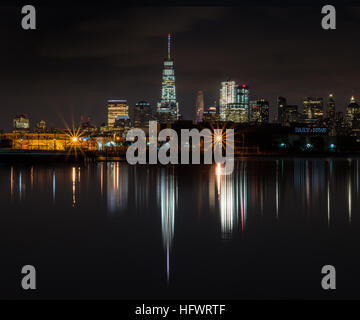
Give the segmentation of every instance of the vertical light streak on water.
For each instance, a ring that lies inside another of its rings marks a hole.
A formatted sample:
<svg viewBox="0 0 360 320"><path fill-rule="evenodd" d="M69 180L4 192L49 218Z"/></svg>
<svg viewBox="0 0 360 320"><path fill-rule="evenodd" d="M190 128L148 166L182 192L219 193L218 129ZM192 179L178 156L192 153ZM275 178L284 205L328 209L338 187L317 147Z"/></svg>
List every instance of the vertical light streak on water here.
<svg viewBox="0 0 360 320"><path fill-rule="evenodd" d="M19 175L19 199L22 200L22 170L21 168Z"/></svg>
<svg viewBox="0 0 360 320"><path fill-rule="evenodd" d="M30 173L30 177L31 191L33 190L34 180L34 167L31 167Z"/></svg>
<svg viewBox="0 0 360 320"><path fill-rule="evenodd" d="M13 166L11 166L10 175L10 189L11 197L11 201L13 201L14 193L14 171Z"/></svg>
<svg viewBox="0 0 360 320"><path fill-rule="evenodd" d="M306 160L306 170L305 174L306 178L306 199L307 211L307 215L309 215L310 209L310 175L310 169L308 160Z"/></svg>
<svg viewBox="0 0 360 320"><path fill-rule="evenodd" d="M348 182L348 206L349 222L351 225L352 217L352 194L351 177L351 165L352 161L350 159L349 161L349 165Z"/></svg>
<svg viewBox="0 0 360 320"><path fill-rule="evenodd" d="M331 202L330 197L330 182L331 172L330 165L331 161L329 164L329 174L327 180L327 206L328 222L328 227L330 227L330 214L331 210L330 206Z"/></svg>
<svg viewBox="0 0 360 320"><path fill-rule="evenodd" d="M241 218L241 224L242 232L244 232L245 228L245 215L244 217L245 212L244 193L244 178L243 174L244 170L244 162L241 163L240 176L240 200Z"/></svg>
<svg viewBox="0 0 360 320"><path fill-rule="evenodd" d="M103 174L104 169L104 167L103 169L104 164L102 161L100 164L100 187L101 199L103 199L103 180L104 172Z"/></svg>
<svg viewBox="0 0 360 320"><path fill-rule="evenodd" d="M120 179L119 172L119 162L116 162L116 191L118 194L119 188L119 177Z"/></svg>
<svg viewBox="0 0 360 320"><path fill-rule="evenodd" d="M263 181L261 177L260 178L260 184L259 182L260 188L260 199L261 203L260 201L261 211L261 217L263 217L264 205L264 192L263 187L264 189L263 182Z"/></svg>
<svg viewBox="0 0 360 320"><path fill-rule="evenodd" d="M221 164L218 163L216 166L216 173L217 189L219 198L220 198L221 184L221 173L220 175L221 169Z"/></svg>
<svg viewBox="0 0 360 320"><path fill-rule="evenodd" d="M276 219L279 220L279 162L280 161L276 160Z"/></svg>
<svg viewBox="0 0 360 320"><path fill-rule="evenodd" d="M231 238L233 233L234 225L234 204L236 203L236 199L234 197L235 190L234 186L233 175L221 175L221 164L217 164L215 173L218 183L219 200L220 212L220 222L222 239L226 240Z"/></svg>
<svg viewBox="0 0 360 320"><path fill-rule="evenodd" d="M356 192L358 196L359 190L359 160L356 160Z"/></svg>
<svg viewBox="0 0 360 320"><path fill-rule="evenodd" d="M78 167L78 177L77 182L78 190L81 189L81 169L82 168Z"/></svg>
<svg viewBox="0 0 360 320"><path fill-rule="evenodd" d="M244 206L244 227L243 232L245 229L247 218L247 183L247 162L244 162L243 179L244 183L243 181L244 198L243 196Z"/></svg>
<svg viewBox="0 0 360 320"><path fill-rule="evenodd" d="M52 197L53 203L55 203L56 189L56 178L55 169L53 170L52 181Z"/></svg>
<svg viewBox="0 0 360 320"><path fill-rule="evenodd" d="M169 173L168 169L164 169L160 171L159 185L160 184L158 198L160 202L161 214L161 224L163 244L166 252L166 277L168 284L170 280L170 256L172 243L174 235L175 213L177 193L177 188L175 184L175 177L174 172Z"/></svg>
<svg viewBox="0 0 360 320"><path fill-rule="evenodd" d="M75 207L76 203L76 169L74 166L72 169L72 206Z"/></svg>

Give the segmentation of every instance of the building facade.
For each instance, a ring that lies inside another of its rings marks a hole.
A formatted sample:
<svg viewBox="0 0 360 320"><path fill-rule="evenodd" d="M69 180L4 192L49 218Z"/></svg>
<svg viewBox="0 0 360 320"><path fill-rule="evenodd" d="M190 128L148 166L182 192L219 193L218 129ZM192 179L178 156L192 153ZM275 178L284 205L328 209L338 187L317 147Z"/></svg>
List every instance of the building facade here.
<svg viewBox="0 0 360 320"><path fill-rule="evenodd" d="M285 122L285 109L287 105L287 101L285 97L279 96L278 95L277 102L278 112L278 116L277 118L278 122L283 123Z"/></svg>
<svg viewBox="0 0 360 320"><path fill-rule="evenodd" d="M134 113L134 126L138 128L148 128L149 126L149 121L154 120L152 110L150 103L149 103L145 101L141 101L136 103Z"/></svg>
<svg viewBox="0 0 360 320"><path fill-rule="evenodd" d="M289 123L294 123L298 122L298 106L296 105L287 105L284 109L284 122Z"/></svg>
<svg viewBox="0 0 360 320"><path fill-rule="evenodd" d="M204 111L203 116L203 122L218 122L219 120L219 115L217 109L216 104L214 105L209 107Z"/></svg>
<svg viewBox="0 0 360 320"><path fill-rule="evenodd" d="M235 81L229 81L231 80L227 81L221 82L220 94L219 107L219 112L220 120L223 121L227 121L226 116L227 118L227 111L226 109L228 104L233 104L237 101L235 101L236 97L236 93L235 91L236 85Z"/></svg>
<svg viewBox="0 0 360 320"><path fill-rule="evenodd" d="M13 120L13 125L14 131L30 130L30 120L28 116L23 114L16 116Z"/></svg>
<svg viewBox="0 0 360 320"><path fill-rule="evenodd" d="M196 123L200 123L203 121L204 105L204 95L202 90L199 90L197 94L196 101L196 107L195 105L196 113L196 117L195 119Z"/></svg>
<svg viewBox="0 0 360 320"><path fill-rule="evenodd" d="M127 104L127 100L108 100L108 121L107 126L108 124L109 129L114 128L116 120L117 121L128 121L130 120L129 113L129 108Z"/></svg>
<svg viewBox="0 0 360 320"><path fill-rule="evenodd" d="M349 128L351 128L352 134L360 135L360 107L358 103L356 101L354 96L352 96L350 100L350 104L347 106L346 111L346 123Z"/></svg>
<svg viewBox="0 0 360 320"><path fill-rule="evenodd" d="M335 102L332 94L330 94L328 100L326 110L326 118L334 122L335 120L336 110L335 106Z"/></svg>
<svg viewBox="0 0 360 320"><path fill-rule="evenodd" d="M164 67L162 73L162 77L161 100L157 106L157 118L159 122L164 123L170 123L175 121L180 118L179 107L176 97L175 72L174 61L171 57L170 45L171 37L169 33L168 38L168 55L164 62Z"/></svg>
<svg viewBox="0 0 360 320"><path fill-rule="evenodd" d="M250 103L250 121L260 123L268 123L269 121L269 102L263 98L259 98L261 99L251 100Z"/></svg>
<svg viewBox="0 0 360 320"><path fill-rule="evenodd" d="M319 121L323 119L324 112L323 111L323 98L306 97L303 102L304 110L303 115L304 113L304 121L308 123L313 123Z"/></svg>

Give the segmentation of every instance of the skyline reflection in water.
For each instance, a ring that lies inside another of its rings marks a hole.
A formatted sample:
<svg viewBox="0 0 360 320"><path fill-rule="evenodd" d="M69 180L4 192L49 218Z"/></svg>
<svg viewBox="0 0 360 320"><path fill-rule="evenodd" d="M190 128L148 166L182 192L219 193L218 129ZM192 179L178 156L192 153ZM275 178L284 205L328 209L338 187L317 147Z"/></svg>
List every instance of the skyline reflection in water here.
<svg viewBox="0 0 360 320"><path fill-rule="evenodd" d="M348 215L348 223L352 222L353 202L359 200L359 159L336 160L332 159L322 160L294 159L296 160L276 160L263 162L270 171L263 174L257 171L259 162L254 160L236 161L233 174L224 177L218 174L218 165L203 167L209 175L200 175L200 171L194 170L193 174L199 174L198 189L195 185L191 186L197 196L197 202L193 204L195 208L207 208L211 211L217 211L220 218L220 227L226 239L237 229L244 231L246 226L248 205L252 206L250 210L262 214L266 211L273 211L276 218L281 219L281 215L289 215L283 209L289 206L289 201L301 205L304 215L309 216L313 214L320 215L326 211L327 224L330 224L332 208L334 204L333 196L337 194L337 202L342 204ZM177 195L178 185L177 179L178 167L142 167L130 166L125 163L113 163L97 163L95 169L99 174L87 179L87 187L96 186L99 191L99 199L105 197L108 212L118 214L127 210L131 201L140 211L154 205L153 198L156 195L161 213L175 211L176 204L181 194ZM67 170L71 179L71 204L74 208L81 195L87 200L81 189L81 177L88 174L83 167L76 166L72 167L63 166L51 168L41 167L1 166L2 182L8 185L9 198L7 192L3 192L4 202L25 202L40 189L49 190L52 202L56 204L56 192L65 192L64 185L68 182L64 174ZM61 180L62 189L58 189L57 185ZM8 183L4 175L8 175ZM207 188L200 186L205 183Z"/></svg>
<svg viewBox="0 0 360 320"><path fill-rule="evenodd" d="M42 221L65 219L65 227L69 229L76 218L85 225L93 220L98 225L115 231L121 226L121 230L112 237L122 237L122 242L112 242L114 252L123 251L124 247L137 248L143 236L152 248L149 252L158 259L149 258L146 264L138 262L137 258L131 258L135 269L150 267L159 271L168 290L180 283L179 276L194 272L179 261L179 256L200 245L204 252L212 252L215 244L239 250L251 237L252 241L247 247L249 251L258 241L271 252L271 237L280 237L285 244L289 240L282 235L302 231L296 252L301 252L303 246L313 246L330 236L324 230L341 230L345 227L350 237L359 225L359 159L245 159L236 161L233 174L226 176L219 175L219 166L131 166L126 163L100 163L84 166L0 165L1 201L6 209L0 217L3 221L15 219L14 225L22 223L22 217L26 217L26 222L32 219L41 225ZM108 235L97 229L95 233L86 233L87 245L91 246ZM231 257L222 253L219 261L225 261ZM199 261L192 255L191 260L195 267ZM217 273L209 266L208 276Z"/></svg>

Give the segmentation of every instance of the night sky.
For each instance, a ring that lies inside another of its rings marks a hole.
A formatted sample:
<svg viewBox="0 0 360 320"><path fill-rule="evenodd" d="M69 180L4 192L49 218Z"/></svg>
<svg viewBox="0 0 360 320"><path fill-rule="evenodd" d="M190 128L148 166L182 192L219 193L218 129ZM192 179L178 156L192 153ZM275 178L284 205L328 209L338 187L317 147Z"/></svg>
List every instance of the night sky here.
<svg viewBox="0 0 360 320"><path fill-rule="evenodd" d="M113 2L99 5L91 4L37 5L37 30L26 31L21 28L21 7L28 2L19 5L0 5L0 35L1 39L0 62L0 100L1 106L0 129L11 129L12 119L18 113L29 114L32 126L41 119L45 120L49 127L65 127L64 123L79 122L81 116L90 117L97 126L106 121L106 100L111 99L127 99L132 112L136 101L147 100L154 106L160 99L162 62L166 56L168 32L173 35L172 52L175 60L177 95L181 112L185 119L194 119L196 94L199 89L204 91L206 107L218 99L220 82L229 79L250 85L251 98L265 97L270 101L272 120L276 105L276 96L281 95L287 97L288 103L301 105L304 96L318 96L326 98L330 92L334 94L338 109L343 110L352 95L360 96L360 43L358 34L360 30L360 7L337 7L337 30L325 30L321 29L321 6L297 7L275 6L197 7L122 7Z"/></svg>

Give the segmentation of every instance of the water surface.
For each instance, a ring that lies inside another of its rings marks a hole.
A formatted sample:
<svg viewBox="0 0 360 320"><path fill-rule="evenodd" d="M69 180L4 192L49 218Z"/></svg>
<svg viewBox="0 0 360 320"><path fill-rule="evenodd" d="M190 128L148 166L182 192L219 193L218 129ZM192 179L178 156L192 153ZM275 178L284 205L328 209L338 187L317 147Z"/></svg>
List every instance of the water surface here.
<svg viewBox="0 0 360 320"><path fill-rule="evenodd" d="M185 299L198 298L231 299L248 298L359 298L360 264L359 159L252 159L237 160L232 176L218 176L216 166L131 166L126 163L100 163L83 166L57 165L0 165L1 204L0 225L0 298L110 298L134 299L179 298ZM33 264L37 270L38 289L34 292L26 292L21 289L21 266ZM330 292L321 289L321 267L327 264L335 265L337 272L337 290Z"/></svg>

